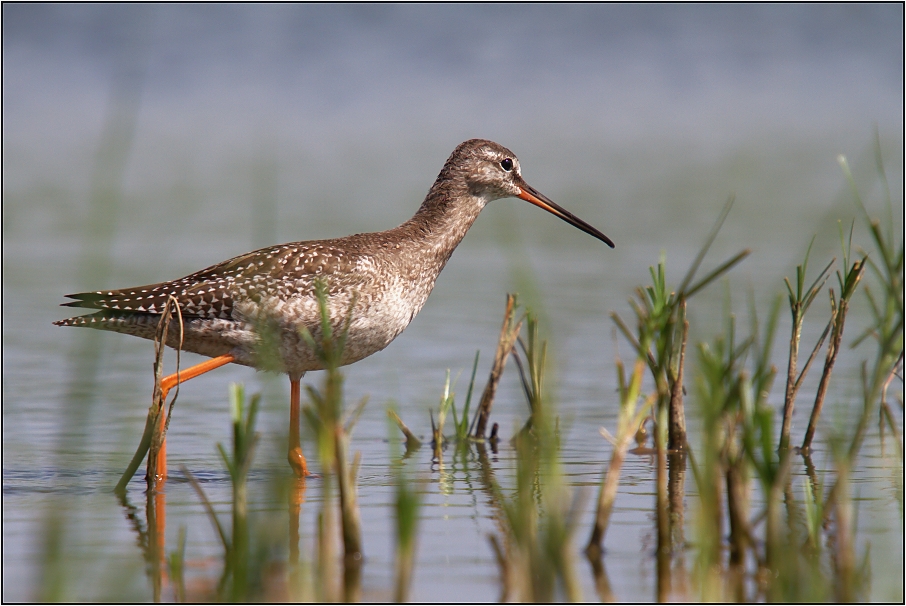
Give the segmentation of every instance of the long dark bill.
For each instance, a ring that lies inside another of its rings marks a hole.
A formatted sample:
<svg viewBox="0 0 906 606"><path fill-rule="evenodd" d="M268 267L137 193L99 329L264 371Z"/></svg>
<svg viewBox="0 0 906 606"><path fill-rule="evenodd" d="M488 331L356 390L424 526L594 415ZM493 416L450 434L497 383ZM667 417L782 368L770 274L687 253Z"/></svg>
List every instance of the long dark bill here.
<svg viewBox="0 0 906 606"><path fill-rule="evenodd" d="M535 205L551 213L577 228L600 240L612 248L614 248L614 244L611 239L592 226L561 207L523 181L519 185L521 192L518 197Z"/></svg>

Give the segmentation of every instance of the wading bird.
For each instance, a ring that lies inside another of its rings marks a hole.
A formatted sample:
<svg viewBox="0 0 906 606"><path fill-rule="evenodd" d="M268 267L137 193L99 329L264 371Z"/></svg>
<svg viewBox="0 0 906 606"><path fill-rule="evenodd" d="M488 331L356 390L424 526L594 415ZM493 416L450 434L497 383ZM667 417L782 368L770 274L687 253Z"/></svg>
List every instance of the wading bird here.
<svg viewBox="0 0 906 606"><path fill-rule="evenodd" d="M324 285L330 321L337 335L350 313L341 364L351 364L387 347L409 324L423 306L445 264L483 208L494 200L513 196L528 201L613 247L610 238L542 195L523 180L519 161L509 149L488 140L473 139L460 144L451 154L415 215L396 229L332 239L290 243L249 252L173 281L117 290L73 294L64 306L101 310L95 313L57 321L56 325L96 328L154 340L159 320L171 296L177 300L184 327L181 349L212 358L161 380L162 398L173 386L229 363L284 372L290 377L290 438L288 460L298 478L309 474L300 443L300 381L305 372L324 368L302 335L303 327L316 336L320 334L320 311L315 291L318 280ZM180 348L179 331L170 330L167 345ZM165 475L165 453L158 463L159 474Z"/></svg>

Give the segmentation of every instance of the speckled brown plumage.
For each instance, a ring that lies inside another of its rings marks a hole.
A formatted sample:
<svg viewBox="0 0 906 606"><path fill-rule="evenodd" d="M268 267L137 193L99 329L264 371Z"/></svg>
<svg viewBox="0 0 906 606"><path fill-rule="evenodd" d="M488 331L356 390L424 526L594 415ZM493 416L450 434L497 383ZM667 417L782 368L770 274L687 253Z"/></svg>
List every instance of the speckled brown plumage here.
<svg viewBox="0 0 906 606"><path fill-rule="evenodd" d="M452 153L416 214L400 226L386 231L326 240L288 243L247 253L174 281L131 288L69 295L67 306L101 310L93 314L61 320L56 325L90 327L153 339L160 315L170 295L177 299L184 321L183 349L212 357L230 353L238 364L284 371L296 379L309 370L320 369L320 365L299 334L302 326L317 335L319 331L319 312L314 292L316 279L325 282L331 323L338 327L352 303L352 314L343 362L348 365L384 348L405 329L424 304L438 275L484 206L491 200L518 196L539 206L613 246L606 236L561 208L524 183L517 158L510 150L490 141L474 139L462 143ZM178 347L178 331L170 331L169 346ZM266 342L277 351L275 356L263 351Z"/></svg>

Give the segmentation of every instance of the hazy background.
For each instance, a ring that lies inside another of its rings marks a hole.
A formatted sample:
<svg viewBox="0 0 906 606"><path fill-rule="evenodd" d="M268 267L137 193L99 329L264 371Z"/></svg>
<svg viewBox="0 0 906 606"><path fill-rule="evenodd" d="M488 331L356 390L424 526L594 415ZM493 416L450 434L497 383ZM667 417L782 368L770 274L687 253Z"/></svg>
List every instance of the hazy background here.
<svg viewBox="0 0 906 606"><path fill-rule="evenodd" d="M554 199L569 203L621 245L617 251L658 238L687 239L668 228L691 211L708 218L731 190L740 200L738 213L777 226L777 210L790 217L824 208L842 185L834 156L861 154L876 124L886 146L898 151L902 137L903 65L902 7L895 5L604 5L504 5L350 6L10 5L3 8L4 228L11 236L32 229L35 236L81 217L103 125L114 103L135 108L134 138L125 158L123 230L154 217L177 239L196 233L210 251L210 230L228 229L237 250L251 247L249 205L262 164L274 166L278 223L266 243L382 229L399 223L415 209L452 147L468 137L490 138L511 147L522 159L527 180ZM542 238L579 235L521 207L516 213ZM220 257L197 258L183 254L160 261L184 259L187 270ZM44 189L26 205L18 201Z"/></svg>
<svg viewBox="0 0 906 606"><path fill-rule="evenodd" d="M170 280L259 246L392 228L413 214L454 146L471 137L494 139L519 155L527 182L613 238L615 251L518 199L497 201L487 208L446 269L421 315L389 349L347 370L349 399L372 395L356 439L386 456L383 406L395 400L408 423L426 430L426 407L436 405L446 368L467 373L476 349L483 350L483 377L496 341L506 291L518 290L543 316L557 373L553 384L562 409L590 433L572 441L576 461L602 460L604 447L596 428L614 413L612 309L628 314L626 300L664 250L675 286L730 193L737 203L706 265L712 266L745 246L754 251L732 278L764 304L777 294L816 233L815 269L839 253L836 222L857 217L836 157L844 153L876 215L883 210L872 150L877 129L902 233L903 139L903 6L899 4L697 5L100 5L3 4L3 400L4 572L19 584L8 597L27 598L35 572L21 555L35 555L36 496L65 486L94 495L123 469L142 427L151 381L152 344L128 337L52 327L65 293ZM236 368L193 381L181 391L183 417L171 430L171 455L202 468L220 469L212 444L227 439L226 382L240 379L268 394L261 423L285 432L286 380ZM494 412L510 428L525 410L518 384L508 373ZM720 287L699 294L693 325L704 332L719 325ZM607 564L616 583L634 581L638 560ZM834 375L844 382L858 377L855 365ZM117 548L132 554L128 529ZM492 561L480 533L476 550ZM858 394L856 383L845 383L840 393ZM91 469L97 476L69 473L70 468ZM647 594L620 593L626 599L651 599Z"/></svg>

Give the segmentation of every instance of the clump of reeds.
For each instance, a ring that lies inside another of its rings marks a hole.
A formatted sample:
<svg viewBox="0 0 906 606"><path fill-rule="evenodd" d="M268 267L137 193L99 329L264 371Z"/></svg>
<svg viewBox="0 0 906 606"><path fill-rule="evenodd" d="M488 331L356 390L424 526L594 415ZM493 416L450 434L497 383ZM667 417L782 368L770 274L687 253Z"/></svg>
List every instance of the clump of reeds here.
<svg viewBox="0 0 906 606"><path fill-rule="evenodd" d="M441 395L436 425L432 410L430 414L432 433L433 459L441 468L443 465L443 451L445 443L445 439L443 434L446 418L448 413L454 405L455 393L451 392L450 373L449 368L446 372L446 378L442 395Z"/></svg>
<svg viewBox="0 0 906 606"><path fill-rule="evenodd" d="M572 495L564 479L560 463L558 425L554 406L543 390L546 343L537 340L537 325L533 317L528 315L529 339L522 346L529 368L528 377L522 372L523 384L531 409L530 420L512 441L517 452L516 489L512 497L505 497L502 490L494 482L493 491L503 512L502 518L504 533L502 537L492 536L491 541L501 570L503 589L502 600L551 602L556 596L558 587L562 592L562 597L569 601L580 601L581 593L575 570L572 542L581 509L581 499Z"/></svg>
<svg viewBox="0 0 906 606"><path fill-rule="evenodd" d="M797 393L833 323L833 319L828 324L809 356L804 366L797 376L801 335L805 314L827 280L829 271L834 263L833 258L806 289L805 282L813 238L806 252L804 262L796 268L796 288L793 288L788 278L785 278L792 320L782 424L779 448L785 451L789 446L793 410Z"/></svg>
<svg viewBox="0 0 906 606"><path fill-rule="evenodd" d="M403 466L404 462L398 457L398 447L395 441L390 440L391 456L391 464L393 465L395 490L394 509L396 552L394 601L400 603L408 601L415 561L419 513L422 503L422 498L420 493L407 478ZM396 414L390 417L400 423Z"/></svg>
<svg viewBox="0 0 906 606"><path fill-rule="evenodd" d="M432 431L432 460L442 466L444 448L448 440L444 433L447 417L452 416L454 431L453 437L458 453L467 453L471 444L487 441L496 449L498 438L495 422L489 437L485 435L498 385L508 359L516 350L514 345L521 340L519 335L526 316L516 319L517 295L508 293L504 318L492 367L478 406L470 420L470 416L480 352L476 352L465 399L462 409L457 408L449 370L447 371L436 420L433 410L429 411ZM406 439L407 453L419 447L421 442L393 409L388 409L387 414L396 424ZM526 380L521 361L517 357L524 385ZM530 394L530 385L525 393ZM524 352L526 347L523 341L522 347Z"/></svg>
<svg viewBox="0 0 906 606"><path fill-rule="evenodd" d="M516 294L507 294L506 310L493 365L489 378L479 404L473 437L477 439L484 439L489 417L499 381L505 367L506 362L515 345L522 326L522 320L515 320L515 311L518 306Z"/></svg>
<svg viewBox="0 0 906 606"><path fill-rule="evenodd" d="M842 339L846 316L850 303L864 271L866 258L849 265L850 248L840 235L843 252L843 266L848 268L845 274L837 271L840 293L838 300L833 289L829 290L831 317L798 376L797 369L802 328L805 314L825 283L835 259L833 258L808 288L804 287L811 244L808 249L803 263L797 267L796 288L792 287L790 280L785 278L792 320L785 395L779 448L782 452L790 447L790 437L795 400L800 387L824 341L830 336L826 358L809 421L808 427L800 450L807 453L810 449Z"/></svg>
<svg viewBox="0 0 906 606"><path fill-rule="evenodd" d="M810 485L804 505L809 533L806 539L795 530L799 508L790 486L791 464L788 416L804 375L828 333L833 337L817 391L813 420L817 420L841 338L846 305L860 280L862 262L855 262L845 276L838 273L842 294L838 301L831 292L832 316L824 333L797 377L797 362L802 315L820 291L830 264L808 288L804 287L808 253L805 262L797 268L797 288L787 283L793 323L783 424L779 438L775 441L773 419L774 411L767 400L776 370L769 360L780 307L780 299L775 300L762 333L753 304L751 311L752 327L749 336L740 339L728 297L725 330L709 344L700 344L696 377L697 399L702 417L702 443L699 452L689 451L699 494L699 522L697 570L703 599L756 599L781 600L826 599L831 595L815 588L827 584L816 549L817 486ZM765 582L758 586L757 597L745 595L744 571L750 562L755 564ZM764 500L761 512L752 512L752 480L756 481ZM817 585L803 588L802 579L813 580ZM797 547L804 541L813 548L803 552ZM729 531L726 546L721 539L725 526ZM788 513L784 524L783 505ZM724 559L725 546L730 557Z"/></svg>
<svg viewBox="0 0 906 606"><path fill-rule="evenodd" d="M500 489L489 470L484 443L489 442L492 449L496 449L498 424L494 424L490 436L486 438L485 433L497 388L509 355L515 355L531 410L542 407L542 384L545 344L536 347L537 325L533 318L529 318L529 332L528 345L519 336L524 318L516 320L517 296L509 293L498 345L490 374L477 409L470 422L471 405L480 352L475 354L464 404L460 410L457 406L449 369L446 374L435 421L434 410L430 411L432 439L432 459L439 471L443 472L443 454L446 444L451 441L455 443L457 454L465 455L473 445L477 447L487 490L491 493L495 508L504 517L503 512L506 508ZM405 479L400 467L396 470L397 572L395 596L397 601L406 601L414 562L415 531L420 498ZM420 446L421 442L393 409L388 408L387 413L406 438L406 454L403 459ZM492 543L500 556L503 573L508 580L514 578L497 538L492 538ZM529 372L527 376L515 348L517 342L521 343L522 349L528 360ZM451 415L454 429L452 437L445 435L445 428ZM533 428L535 418L542 413L533 413L526 425L526 430ZM510 594L510 582L504 581L505 593ZM525 440L531 437L526 431L520 434ZM517 495L515 502L522 503ZM531 590L526 595L534 595Z"/></svg>
<svg viewBox="0 0 906 606"><path fill-rule="evenodd" d="M519 434L524 434L532 431L536 419L546 418L546 413L542 408L545 402L544 381L547 356L547 342L538 340L538 321L531 312L527 312L525 317L527 324L527 342L519 336L517 341L526 360L525 364L514 349L514 355L530 414Z"/></svg>
<svg viewBox="0 0 906 606"><path fill-rule="evenodd" d="M367 401L363 399L353 411L344 415L342 390L343 376L339 370L351 316L351 305L338 331L331 325L324 282L316 282L316 291L321 317L320 330L317 336L303 330L302 335L325 369L324 385L320 391L311 386L305 386L311 403L302 409L317 442L322 475L323 495L323 509L319 518L318 599L329 601L358 601L360 594L361 565L362 560L361 526L357 497L357 480L360 457L358 452L351 462L349 456L349 436ZM333 488L335 480L338 490L338 504L344 553L343 594L337 594L332 576L333 559L331 533L333 526Z"/></svg>
<svg viewBox="0 0 906 606"><path fill-rule="evenodd" d="M470 441L470 435L479 417L478 413L474 416L471 425L469 420L471 403L474 391L475 379L480 355L480 351L477 351L473 364L465 399L462 410L458 413L455 401L451 401L451 411L453 419L457 449L460 452L467 452Z"/></svg>
<svg viewBox="0 0 906 606"><path fill-rule="evenodd" d="M881 426L893 417L883 414L884 394L903 358L903 244L896 244L892 229L885 230L870 217L852 185L877 250L878 263L866 252L852 262L852 230L848 239L841 236L843 269L837 272L838 293L829 288L830 320L800 372L797 367L803 316L824 285L833 260L807 288L805 278L811 245L797 271L796 287L786 280L792 323L781 433L775 444L773 410L766 399L775 370L768 359L780 301L773 306L764 333L760 334L753 305L751 334L745 339L737 339L735 322L728 310L726 330L709 345L699 345L699 369L696 382L703 420L702 447L697 454L690 450L699 493L700 515L698 569L703 599L790 601L860 600L866 585L867 553L860 563L855 547L855 511L850 476L874 405L881 400ZM817 477L809 455L836 358L840 353L847 311L868 267L876 283L863 286L875 320L856 342L870 335L879 341L874 366L862 363L863 403L852 437L846 438L838 432L830 438L832 468L822 480ZM807 473L801 502L795 497L791 484L792 407L805 375L827 337L829 345L801 449ZM760 572L754 595L747 595L741 573L748 562L754 562ZM750 483L755 479L763 497L762 510L753 512ZM724 565L724 519L729 530L729 558ZM888 226L893 224L887 187ZM879 172L883 179L883 167L878 159ZM852 177L841 159L850 183ZM894 423L888 425L897 434Z"/></svg>
<svg viewBox="0 0 906 606"><path fill-rule="evenodd" d="M602 427L602 434L613 444L613 449L608 467L599 489L594 522L586 549L586 555L592 560L599 559L603 553L602 545L619 485L620 472L631 442L636 436L654 402L654 395L645 398L640 407L642 377L645 369L645 360L639 357L634 364L630 375L627 379L622 361L618 358L616 362L619 387L620 408L616 436L612 436Z"/></svg>
<svg viewBox="0 0 906 606"><path fill-rule="evenodd" d="M696 274L733 205L732 196L727 202L678 288L674 291L667 286L665 260L661 259L656 269L651 267L652 286L636 289L637 298L630 301L636 319L634 331L617 313L610 314L618 329L630 343L638 360L647 365L655 385L653 416L655 420L658 600L667 599L671 592L670 560L674 551L683 548L682 518L686 439L686 423L683 399L684 393L685 355L689 325L686 315L687 301L748 256L749 250L741 251L695 282ZM620 467L631 437L637 430L644 413L633 427L621 422L609 471L602 477L595 522L586 552L591 559L600 553L604 530L618 481ZM626 400L632 396L630 388L621 391L621 410L634 411L637 397ZM634 370L630 385L637 380Z"/></svg>
<svg viewBox="0 0 906 606"><path fill-rule="evenodd" d="M683 376L688 324L686 317L686 305L688 300L740 262L750 254L750 250L743 250L717 267L697 282L693 282L700 266L731 209L734 201L732 196L725 205L706 240L687 272L678 289L672 290L667 287L665 260L660 261L656 270L650 267L652 286L637 289L637 300L630 300L636 319L636 330L632 330L617 313L610 315L620 331L633 346L638 355L646 360L656 387L658 411L664 411L668 418L668 448L672 450L683 449L685 441L685 415L683 405Z"/></svg>
<svg viewBox="0 0 906 606"><path fill-rule="evenodd" d="M829 292L831 309L831 316L828 324L831 334L825 361L808 426L804 436L801 451L809 452L826 395L832 371L840 349L846 317L853 296L861 280L866 265L867 255L850 265L849 260L850 245L843 241L841 232L841 243L843 250L843 266L847 269L845 275L838 270L837 275L840 292L838 300L832 288ZM781 436L781 448L785 447ZM852 236L852 230L850 236L850 243Z"/></svg>
<svg viewBox="0 0 906 606"><path fill-rule="evenodd" d="M189 470L183 466L182 471L196 492L224 548L224 567L220 580L210 594L192 597L198 599L238 602L262 599L269 579L267 573L269 558L265 555L269 549L256 549L252 544L261 538L250 522L248 510L248 472L251 467L259 437L255 427L260 395L253 395L246 410L244 389L242 385L230 384L230 411L233 431L232 446L229 451L221 444L216 445L228 471L232 488L231 509L231 533L226 532L204 490ZM186 597L186 589L184 583L184 562L185 538L182 532L178 550L169 556L168 566L177 599Z"/></svg>
<svg viewBox="0 0 906 606"><path fill-rule="evenodd" d="M902 369L904 345L904 245L902 229L895 231L893 216L893 205L880 151L880 140L876 135L875 154L877 171L884 193L885 216L883 221L871 217L857 187L844 157L838 158L841 164L857 205L868 228L875 250L875 255L864 254L873 279L873 283L862 287L870 306L873 321L856 341L857 343L870 337L877 341L877 352L872 363L863 365L862 372L863 396L864 405L851 442L848 455L851 461L860 448L874 405L881 400L898 368ZM894 435L898 434L891 414L885 414L886 403L881 407L882 423L886 418ZM901 387L904 378L900 375Z"/></svg>
<svg viewBox="0 0 906 606"><path fill-rule="evenodd" d="M397 412L391 408L387 408L387 416L396 424L406 439L405 445L407 454L421 447L421 441L402 420Z"/></svg>
<svg viewBox="0 0 906 606"><path fill-rule="evenodd" d="M747 552L756 548L750 519L751 479L756 476L766 497L764 550L755 559L776 573L775 561L778 556L780 495L788 472L788 459L777 461L772 426L773 412L767 404L767 397L776 371L769 361L769 352L779 306L775 304L763 337L757 334L758 325L753 316L753 333L743 340L737 337L735 318L729 313L725 331L710 344L699 344L699 371L696 377L697 398L702 416L702 446L697 455L690 449L692 468L698 486L700 511L697 568L704 599L722 599L723 593L716 573L723 570L723 546L721 540L725 523L729 526L729 567L738 572L744 565Z"/></svg>
<svg viewBox="0 0 906 606"><path fill-rule="evenodd" d="M880 229L878 222L867 221L883 263L876 263L866 254L851 262L851 239L842 238L843 269L837 272L838 290L828 289L832 316L802 370L798 370L800 339L805 315L829 276L833 261L807 286L806 276L811 245L797 271L796 287L786 280L792 323L782 427L779 439L774 435L773 410L767 400L776 370L769 360L780 307L780 298L773 304L765 326L760 328L753 302L751 310L752 326L749 336L740 339L728 300L725 330L710 343L698 345L698 366L693 377L703 425L700 451L686 445L682 406L685 349L688 326L686 307L688 299L744 258L749 251L742 251L694 284L695 274L731 206L729 202L677 291L667 289L663 261L652 271L653 285L639 290L637 300L631 301L636 318L634 330L616 314L611 314L619 330L632 345L638 359L628 380L618 359L621 411L616 438L607 434L614 446L608 471L602 478L594 526L586 549L594 568L615 496L621 463L645 410L639 410L641 370L646 364L654 381L655 419L658 600L671 598L671 577L668 554L683 545L674 526L682 520L682 504L681 483L667 480L668 453L687 450L698 489L700 523L697 541L697 574L703 599L854 599L862 580L853 550L852 502L848 495L848 473L864 433L867 412L861 415L846 458L835 455L835 481L827 495L822 495L823 483L809 481L804 502L798 505L790 487L791 463L789 446L793 405L808 370L826 339L829 345L801 452L808 454L840 349L847 312L867 265L880 280L883 303L868 293L876 325L865 333L877 336L880 346L874 372L863 369L865 410L882 397L902 356L902 245L892 246L893 236ZM829 515L837 522L832 560L837 585L828 581L819 547ZM752 562L760 572L755 596L747 598L745 576ZM836 587L828 591L795 588L801 578ZM760 511L752 511L752 482L756 482L765 502ZM685 460L672 454L670 474L685 468ZM804 509L807 532L803 537L794 529ZM897 433L882 400L882 420Z"/></svg>
<svg viewBox="0 0 906 606"><path fill-rule="evenodd" d="M860 273L867 263L873 280L863 286L873 320L856 341L858 343L869 337L876 339L877 349L873 360L863 362L861 367L862 405L848 448L840 445L846 439L838 437L832 443L837 477L829 489L819 510L824 521L835 520L835 537L839 553L835 555L835 597L847 602L857 596L864 574L855 574L854 528L849 476L859 454L875 406L880 402L879 427L882 437L885 422L896 437L902 466L902 428L898 431L886 400L888 387L895 377L899 376L901 408L903 379L902 372L904 341L904 247L902 231L895 232L892 200L882 161L879 139L876 135L875 156L878 175L883 187L886 216L883 221L871 218L844 157L838 158L874 244L875 255L863 252L863 260L858 264ZM902 509L902 486L899 492ZM821 498L820 493L815 495L816 502ZM855 272L855 263L850 274Z"/></svg>
<svg viewBox="0 0 906 606"><path fill-rule="evenodd" d="M179 335L177 353L177 378L179 373L180 353L183 337L183 318L176 299L171 295L158 323L154 345L155 349L154 374L154 386L152 400L142 437L136 451L113 491L121 497L125 494L127 485L144 459L148 454L146 478L149 489L154 490L158 482L166 478L166 435L179 391L179 382L168 408L165 401L166 392L162 387L163 357L174 312L177 316Z"/></svg>

